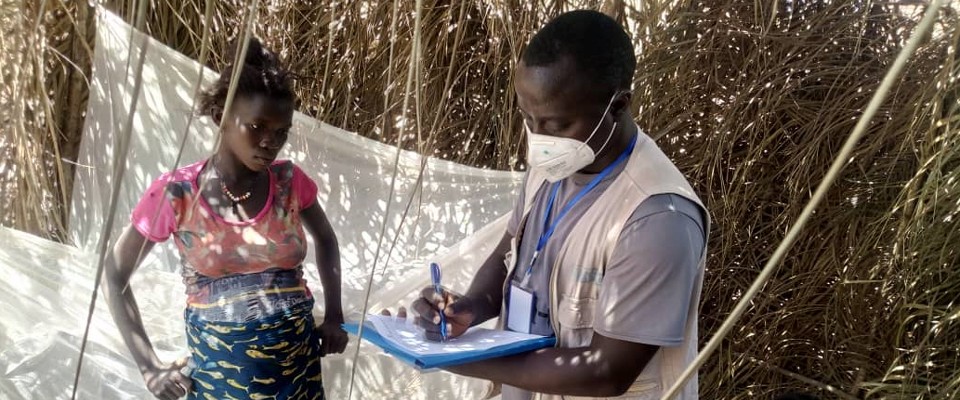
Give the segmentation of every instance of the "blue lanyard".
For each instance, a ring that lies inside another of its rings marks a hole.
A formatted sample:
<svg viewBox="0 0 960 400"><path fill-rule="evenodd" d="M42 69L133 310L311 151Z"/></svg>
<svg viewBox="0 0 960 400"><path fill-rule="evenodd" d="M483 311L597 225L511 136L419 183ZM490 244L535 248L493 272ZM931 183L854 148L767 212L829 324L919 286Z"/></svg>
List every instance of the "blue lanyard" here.
<svg viewBox="0 0 960 400"><path fill-rule="evenodd" d="M615 161L606 167L595 177L586 186L562 208L551 225L550 221L550 217L559 189L561 182L555 182L552 189L544 214L544 219L543 228L536 249L527 269L525 277L529 277L534 265L543 249L548 241L552 236L560 221L573 207L577 203L601 182L605 178L610 175L617 166L628 158L634 149L637 141L638 136L634 136L627 148L621 153Z"/></svg>

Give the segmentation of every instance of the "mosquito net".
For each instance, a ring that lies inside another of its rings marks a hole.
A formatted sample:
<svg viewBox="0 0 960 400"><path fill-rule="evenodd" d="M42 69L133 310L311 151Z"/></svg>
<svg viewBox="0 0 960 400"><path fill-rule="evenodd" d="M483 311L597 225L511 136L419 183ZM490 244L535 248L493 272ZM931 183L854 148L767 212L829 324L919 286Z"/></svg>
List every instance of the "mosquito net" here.
<svg viewBox="0 0 960 400"><path fill-rule="evenodd" d="M130 212L148 185L162 173L208 157L214 149L216 127L206 118L191 118L196 82L202 72L205 84L214 80L217 74L126 25L120 18L100 10L90 94L72 199L70 234L75 247L58 244L6 229L0 231L0 239L11 245L0 248L3 292L16 294L0 296L0 309L7 310L0 332L0 398L69 398L93 288L99 242L109 233L110 245L129 222ZM282 158L292 159L318 183L320 201L338 235L342 262L344 311L348 319L359 319L366 302L370 312L410 302L412 295L429 282L428 262L435 261L443 264L445 284L462 290L503 232L522 174L478 169L422 156L348 132L298 113ZM352 398L481 398L487 389L486 383L441 372L422 374L363 344L357 355L355 337L344 354L324 357L324 383L329 398L345 399L353 381ZM135 275L131 284L143 314L145 326L162 359L169 361L186 355L183 313L185 303L176 248L169 242L154 248ZM101 298L95 307L77 397L110 399L150 397ZM140 91L133 110L129 147L120 181L115 180L112 169L119 158L119 140L130 117L141 47L145 49ZM312 251L305 266L305 275L317 299L323 299ZM113 209L110 200L115 185L119 185L119 197Z"/></svg>

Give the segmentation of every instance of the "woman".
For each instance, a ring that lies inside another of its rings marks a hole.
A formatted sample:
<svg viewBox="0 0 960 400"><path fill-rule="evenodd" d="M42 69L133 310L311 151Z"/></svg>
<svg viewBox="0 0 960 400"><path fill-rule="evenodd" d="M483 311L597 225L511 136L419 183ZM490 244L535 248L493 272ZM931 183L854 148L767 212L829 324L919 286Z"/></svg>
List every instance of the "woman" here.
<svg viewBox="0 0 960 400"><path fill-rule="evenodd" d="M176 399L188 394L191 399L323 399L319 357L343 351L348 339L342 325L339 253L336 236L316 199L317 185L290 161L275 161L286 141L297 102L288 73L274 55L253 38L240 71L235 99L228 114L223 112L233 68L228 66L201 100L201 112L223 128L221 142L213 157L160 176L148 189L132 213L131 224L120 237L106 266L105 285L108 304L125 342L132 353L150 392L160 399ZM145 332L133 293L128 288L129 277L152 246L172 236L179 250L187 299L185 315L192 370L189 377L180 371L186 362L164 363L159 361ZM313 235L326 309L323 323L315 327L311 311L315 303L302 275L302 263L307 252L303 226Z"/></svg>

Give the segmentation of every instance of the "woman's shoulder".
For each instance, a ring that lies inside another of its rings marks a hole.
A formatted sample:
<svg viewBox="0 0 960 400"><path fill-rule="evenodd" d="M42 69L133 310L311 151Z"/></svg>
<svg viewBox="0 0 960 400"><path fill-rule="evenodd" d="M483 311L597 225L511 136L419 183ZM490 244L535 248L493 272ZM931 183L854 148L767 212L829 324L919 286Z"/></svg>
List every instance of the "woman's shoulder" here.
<svg viewBox="0 0 960 400"><path fill-rule="evenodd" d="M174 170L165 172L156 179L165 183L187 183L194 182L202 169L206 160L201 160Z"/></svg>
<svg viewBox="0 0 960 400"><path fill-rule="evenodd" d="M271 164L270 169L279 181L284 182L291 182L298 175L302 174L302 170L291 160L287 159L283 159L279 160L276 160Z"/></svg>
<svg viewBox="0 0 960 400"><path fill-rule="evenodd" d="M271 168L274 169L278 169L291 168L295 167L295 165L292 160L286 159L276 159L278 160L274 160L271 164Z"/></svg>
<svg viewBox="0 0 960 400"><path fill-rule="evenodd" d="M163 173L153 181L147 192L166 192L169 198L173 199L183 197L186 193L193 192L194 188L193 186L197 179L198 174L202 170L205 160L203 160L169 171Z"/></svg>

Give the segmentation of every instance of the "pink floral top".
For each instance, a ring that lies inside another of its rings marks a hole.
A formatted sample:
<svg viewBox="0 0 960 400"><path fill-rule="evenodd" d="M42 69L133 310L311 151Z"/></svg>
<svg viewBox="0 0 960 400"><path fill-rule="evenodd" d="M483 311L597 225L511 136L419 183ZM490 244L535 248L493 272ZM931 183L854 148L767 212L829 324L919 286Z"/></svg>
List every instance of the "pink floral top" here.
<svg viewBox="0 0 960 400"><path fill-rule="evenodd" d="M302 263L307 253L306 241L299 213L316 202L317 186L304 172L290 161L275 161L269 169L270 190L266 204L253 219L240 222L226 221L199 195L198 176L207 161L201 161L162 175L149 187L133 211L131 218L132 225L149 240L160 243L173 236L180 253L188 306L208 320L244 322L268 315L312 299L302 275Z"/></svg>

